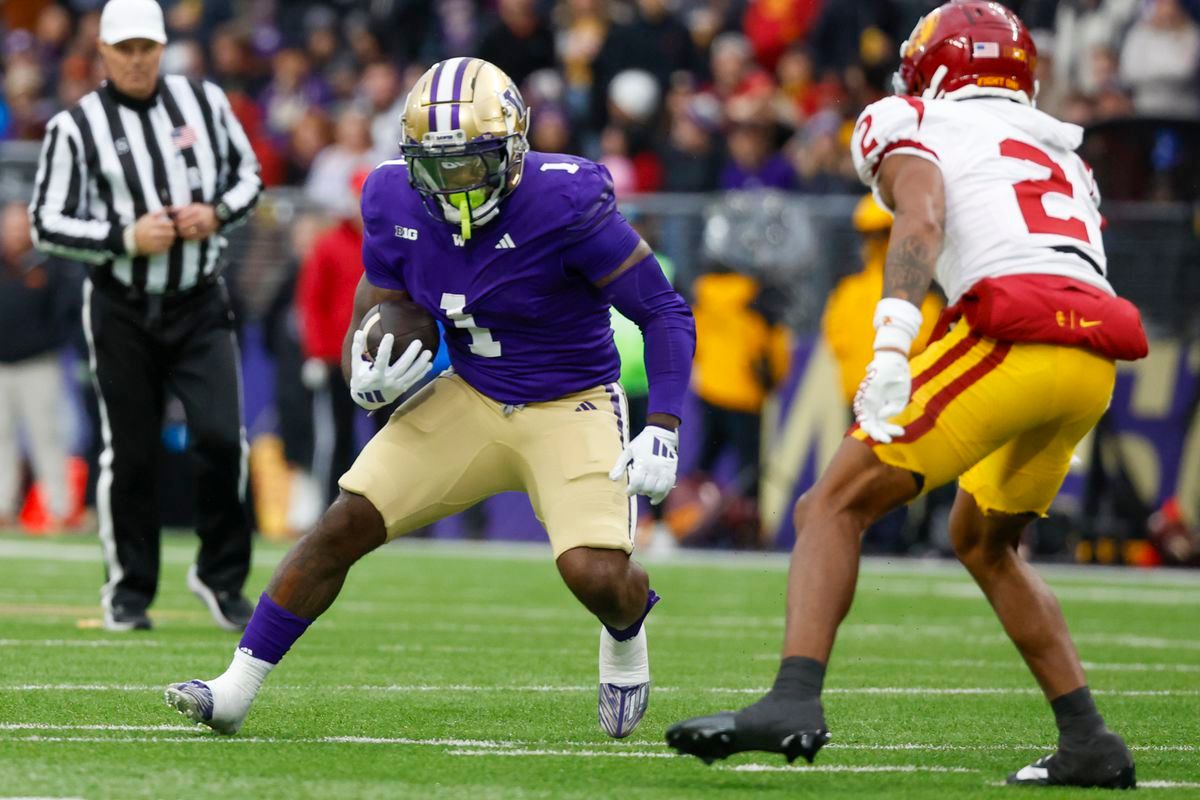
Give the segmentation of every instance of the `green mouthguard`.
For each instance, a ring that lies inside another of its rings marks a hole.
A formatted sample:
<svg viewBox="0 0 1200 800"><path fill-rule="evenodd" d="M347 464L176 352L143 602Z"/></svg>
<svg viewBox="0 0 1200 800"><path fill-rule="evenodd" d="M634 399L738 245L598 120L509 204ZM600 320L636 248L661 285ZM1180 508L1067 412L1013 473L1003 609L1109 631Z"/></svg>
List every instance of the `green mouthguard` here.
<svg viewBox="0 0 1200 800"><path fill-rule="evenodd" d="M461 236L466 241L471 238L471 221L470 208L483 205L486 200L486 192L480 188L466 192L453 193L449 197L450 203L459 209L460 215Z"/></svg>

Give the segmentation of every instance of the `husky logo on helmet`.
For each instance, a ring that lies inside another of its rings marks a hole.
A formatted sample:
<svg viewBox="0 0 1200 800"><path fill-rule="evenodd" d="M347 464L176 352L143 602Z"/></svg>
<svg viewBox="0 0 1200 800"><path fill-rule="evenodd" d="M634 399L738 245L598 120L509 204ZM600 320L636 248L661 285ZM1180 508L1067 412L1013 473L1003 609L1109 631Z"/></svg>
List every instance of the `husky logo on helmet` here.
<svg viewBox="0 0 1200 800"><path fill-rule="evenodd" d="M1032 105L1037 93L1036 69L1037 51L1032 38L1019 17L999 3L982 0L953 0L932 11L920 20L910 37L901 46L901 64L893 82L897 94L917 95L927 99L960 99L976 96L1001 96Z"/></svg>
<svg viewBox="0 0 1200 800"><path fill-rule="evenodd" d="M460 226L462 239L470 239L472 225L484 225L498 214L500 201L519 185L528 144L529 110L512 80L495 65L477 58L453 58L434 65L419 78L408 96L402 118L403 137L399 147L407 162L409 180L432 216Z"/></svg>

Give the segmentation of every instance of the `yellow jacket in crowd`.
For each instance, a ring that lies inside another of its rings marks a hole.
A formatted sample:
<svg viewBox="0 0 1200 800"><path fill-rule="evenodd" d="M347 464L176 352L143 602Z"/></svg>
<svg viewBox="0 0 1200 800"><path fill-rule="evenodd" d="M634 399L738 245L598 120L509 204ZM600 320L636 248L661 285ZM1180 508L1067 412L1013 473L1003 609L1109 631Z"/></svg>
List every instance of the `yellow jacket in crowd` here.
<svg viewBox="0 0 1200 800"><path fill-rule="evenodd" d="M694 284L697 345L693 374L694 389L702 400L724 409L755 414L760 413L768 391L785 377L789 366L791 342L787 328L778 324L772 324L756 306L761 290L760 284L752 277L735 273L711 273L700 277Z"/></svg>
<svg viewBox="0 0 1200 800"><path fill-rule="evenodd" d="M883 271L887 248L887 237L891 227L891 215L877 204L872 197L866 196L860 203L854 214L854 226L864 237L863 256L865 264L861 271L842 279L831 294L826 304L822 321L823 335L839 366L844 402L850 404L873 356L874 327L873 322L874 310L883 293ZM915 355L924 349L944 304L936 293L930 292L922 303L923 323L909 355Z"/></svg>

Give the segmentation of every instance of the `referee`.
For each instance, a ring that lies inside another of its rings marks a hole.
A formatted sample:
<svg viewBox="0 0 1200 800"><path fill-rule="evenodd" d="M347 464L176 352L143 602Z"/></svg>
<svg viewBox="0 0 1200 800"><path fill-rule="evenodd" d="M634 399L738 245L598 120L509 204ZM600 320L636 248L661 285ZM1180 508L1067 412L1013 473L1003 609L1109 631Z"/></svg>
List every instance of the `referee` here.
<svg viewBox="0 0 1200 800"><path fill-rule="evenodd" d="M151 628L148 611L157 590L160 556L158 459L166 391L183 402L196 467L198 556L187 585L206 605L220 628L242 630L253 610L241 592L251 564L251 526L244 502L248 451L242 419L238 350L230 301L219 273L226 229L247 217L261 192L257 160L223 92L213 84L158 74L166 37L161 7L153 0L109 0L101 14L98 48L110 79L50 121L43 144L30 210L34 241L41 250L91 265L84 291L83 319L100 411L103 445L97 487L97 510L107 578L101 592L105 628L115 631Z"/></svg>

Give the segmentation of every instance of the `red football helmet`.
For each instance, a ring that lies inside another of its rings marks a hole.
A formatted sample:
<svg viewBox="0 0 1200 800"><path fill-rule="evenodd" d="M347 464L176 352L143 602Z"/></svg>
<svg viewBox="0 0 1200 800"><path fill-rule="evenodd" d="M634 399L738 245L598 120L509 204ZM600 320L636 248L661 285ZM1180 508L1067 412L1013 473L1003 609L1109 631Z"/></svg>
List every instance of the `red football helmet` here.
<svg viewBox="0 0 1200 800"><path fill-rule="evenodd" d="M1032 105L1037 93L1036 69L1037 53L1035 43L1022 22L1014 13L999 3L980 0L956 0L943 5L924 16L901 47L901 64L894 80L896 93L925 97L954 99L973 96L1002 96Z"/></svg>

